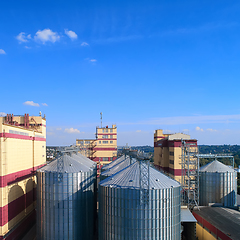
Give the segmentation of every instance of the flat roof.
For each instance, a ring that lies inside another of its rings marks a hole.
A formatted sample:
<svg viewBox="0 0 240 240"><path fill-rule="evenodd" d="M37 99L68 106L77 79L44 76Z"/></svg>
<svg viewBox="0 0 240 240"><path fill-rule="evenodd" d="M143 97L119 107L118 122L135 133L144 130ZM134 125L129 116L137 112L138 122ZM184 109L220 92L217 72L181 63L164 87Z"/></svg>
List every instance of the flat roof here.
<svg viewBox="0 0 240 240"><path fill-rule="evenodd" d="M237 196L237 205L240 205L240 195L238 193Z"/></svg>
<svg viewBox="0 0 240 240"><path fill-rule="evenodd" d="M196 209L192 211L203 218L218 229L234 240L239 240L240 226L240 212L236 210L228 208L220 207L199 207L200 211Z"/></svg>
<svg viewBox="0 0 240 240"><path fill-rule="evenodd" d="M197 222L197 221L192 214L188 208L181 208L181 222Z"/></svg>

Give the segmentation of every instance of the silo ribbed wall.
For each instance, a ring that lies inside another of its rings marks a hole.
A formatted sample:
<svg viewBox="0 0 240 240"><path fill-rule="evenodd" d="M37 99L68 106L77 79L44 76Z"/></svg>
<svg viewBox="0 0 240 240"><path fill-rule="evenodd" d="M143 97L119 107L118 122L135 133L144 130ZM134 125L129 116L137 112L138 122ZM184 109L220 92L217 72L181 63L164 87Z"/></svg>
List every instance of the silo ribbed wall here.
<svg viewBox="0 0 240 240"><path fill-rule="evenodd" d="M64 173L63 174L62 182L58 182L58 176L57 172L40 171L37 172L37 239L48 240L74 239L79 240L93 239L95 210L94 187L96 179L96 172L92 170L88 172Z"/></svg>
<svg viewBox="0 0 240 240"><path fill-rule="evenodd" d="M199 178L200 182L199 187L200 199L199 197L200 205L204 206L208 206L210 202L211 203L219 203L229 207L234 206L236 206L237 202L236 195L237 197L237 173L235 172L200 172L200 176Z"/></svg>
<svg viewBox="0 0 240 240"><path fill-rule="evenodd" d="M160 189L150 189L149 196L149 203L140 205L140 190L138 189L110 187L101 186L100 182L99 189L99 240L147 240L151 239L158 240L180 240L181 218L180 211L181 213L180 196L180 187L175 187Z"/></svg>

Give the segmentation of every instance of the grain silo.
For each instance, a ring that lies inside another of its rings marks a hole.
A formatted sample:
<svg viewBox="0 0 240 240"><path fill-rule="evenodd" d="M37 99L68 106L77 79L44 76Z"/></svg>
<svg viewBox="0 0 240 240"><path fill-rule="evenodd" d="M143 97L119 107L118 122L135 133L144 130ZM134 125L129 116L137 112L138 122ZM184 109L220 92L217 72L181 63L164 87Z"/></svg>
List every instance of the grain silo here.
<svg viewBox="0 0 240 240"><path fill-rule="evenodd" d="M79 153L75 154L76 153L72 153L71 156L73 158L83 164L91 168L96 170L97 172L97 163L91 160L83 155Z"/></svg>
<svg viewBox="0 0 240 240"><path fill-rule="evenodd" d="M199 175L199 197L200 195L199 202L201 206L207 206L212 203L216 203L221 204L224 206L236 206L237 186L237 174L234 169L216 160L200 168Z"/></svg>
<svg viewBox="0 0 240 240"><path fill-rule="evenodd" d="M123 169L127 167L133 163L137 161L135 160L137 159L128 157L127 158L123 160L119 163L115 165L110 168L109 168L100 174L100 181L101 181L115 174Z"/></svg>
<svg viewBox="0 0 240 240"><path fill-rule="evenodd" d="M117 159L106 165L101 168L101 172L103 172L113 167L121 162L127 158L129 158L129 156L126 156L124 155L122 156Z"/></svg>
<svg viewBox="0 0 240 240"><path fill-rule="evenodd" d="M86 239L93 240L94 224L95 210L94 187L96 179L96 172L91 167L87 166L69 156L64 155L37 171L37 239L41 240L66 239L71 239L84 240Z"/></svg>
<svg viewBox="0 0 240 240"><path fill-rule="evenodd" d="M118 240L122 239L127 240L146 240L150 239L159 240L180 240L181 218L180 187L179 183L141 161L137 161L121 171L99 183L99 240Z"/></svg>

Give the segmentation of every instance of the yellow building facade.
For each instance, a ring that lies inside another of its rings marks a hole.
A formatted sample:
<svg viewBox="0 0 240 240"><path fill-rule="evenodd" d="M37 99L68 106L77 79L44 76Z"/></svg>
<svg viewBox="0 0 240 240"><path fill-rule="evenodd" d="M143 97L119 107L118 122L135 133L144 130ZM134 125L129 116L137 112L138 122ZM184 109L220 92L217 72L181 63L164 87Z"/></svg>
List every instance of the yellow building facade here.
<svg viewBox="0 0 240 240"><path fill-rule="evenodd" d="M117 158L117 129L116 125L112 125L112 127L97 127L96 130L96 139L76 139L76 145L82 147L84 149L82 153L94 161L99 163L99 168L100 168L104 165L109 163Z"/></svg>
<svg viewBox="0 0 240 240"><path fill-rule="evenodd" d="M192 139L191 140L190 135L180 133L172 134L163 134L163 130L161 129L157 129L159 130L155 130L154 137L154 167L164 172L171 177L177 181L181 183L182 169L181 163L182 145L182 140L183 140L187 143L191 144L192 148L196 148L197 150L197 141L196 139Z"/></svg>
<svg viewBox="0 0 240 240"><path fill-rule="evenodd" d="M0 239L21 239L21 237L35 221L35 203L36 199L35 188L36 184L35 171L46 163L46 119L41 116L30 116L26 114L23 116L14 116L13 114L9 114L4 117L0 117L0 188L1 192L0 199Z"/></svg>

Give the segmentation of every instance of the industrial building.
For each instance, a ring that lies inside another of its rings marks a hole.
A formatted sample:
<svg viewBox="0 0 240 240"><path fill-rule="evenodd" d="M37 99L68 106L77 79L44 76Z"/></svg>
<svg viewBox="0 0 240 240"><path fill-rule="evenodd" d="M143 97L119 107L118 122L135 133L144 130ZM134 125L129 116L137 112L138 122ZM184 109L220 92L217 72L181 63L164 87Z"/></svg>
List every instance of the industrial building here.
<svg viewBox="0 0 240 240"><path fill-rule="evenodd" d="M171 134L163 134L163 129L159 129L155 130L154 137L154 165L156 169L163 171L163 172L181 183L184 171L182 171L182 152L183 140L186 145L190 146L189 149L193 152L197 152L197 139L191 139L189 135L181 133Z"/></svg>
<svg viewBox="0 0 240 240"><path fill-rule="evenodd" d="M214 207L206 206L204 207L200 207L199 206L200 210L194 208L193 214L197 221L196 228L196 233L199 240L220 240L218 239L225 240L240 240L240 212L236 210L228 208L220 207Z"/></svg>
<svg viewBox="0 0 240 240"><path fill-rule="evenodd" d="M22 235L34 224L36 216L34 211L36 203L36 184L35 171L46 163L46 118L41 116L30 116L26 114L22 116L15 116L12 114L8 114L4 117L0 117L0 187L1 191L0 198L0 224L0 239L21 239Z"/></svg>
<svg viewBox="0 0 240 240"><path fill-rule="evenodd" d="M83 148L82 154L94 161L98 163L99 170L102 166L103 166L113 161L117 158L117 129L116 125L112 125L112 127L104 126L106 127L97 127L96 130L96 138L94 139L76 139L76 145Z"/></svg>

